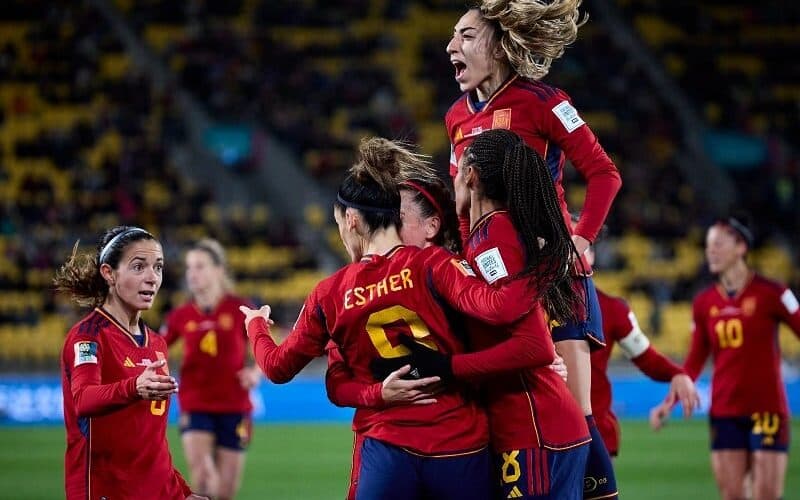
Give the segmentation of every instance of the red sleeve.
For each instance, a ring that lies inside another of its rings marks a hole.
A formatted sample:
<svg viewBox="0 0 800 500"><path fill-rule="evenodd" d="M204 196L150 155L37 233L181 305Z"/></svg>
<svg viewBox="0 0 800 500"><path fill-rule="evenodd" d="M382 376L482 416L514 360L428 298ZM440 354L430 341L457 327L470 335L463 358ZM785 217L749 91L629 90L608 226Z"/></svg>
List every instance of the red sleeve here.
<svg viewBox="0 0 800 500"><path fill-rule="evenodd" d="M430 263L429 275L437 292L458 311L474 318L493 325L502 325L514 322L530 311L534 305L533 295L529 289L529 279L516 279L507 281L503 286L496 288L477 278L471 268L442 249L437 251ZM529 297L529 300L520 300L521 297Z"/></svg>
<svg viewBox="0 0 800 500"><path fill-rule="evenodd" d="M800 339L800 305L794 293L788 288L784 288L780 293L778 299L781 305L779 309L779 318L783 321L791 328L796 336Z"/></svg>
<svg viewBox="0 0 800 500"><path fill-rule="evenodd" d="M384 407L384 402L382 396L382 382L372 383L364 383L356 381L352 373L343 358L338 348L335 344L327 349L328 359L328 368L326 374L326 389L330 401L339 407L346 407L380 409Z"/></svg>
<svg viewBox="0 0 800 500"><path fill-rule="evenodd" d="M547 109L544 113L544 134L558 145L587 183L585 197L580 218L573 232L591 241L595 240L608 214L613 201L622 184L619 171L602 147L588 125L584 124L571 131L567 129L555 111L556 107L564 105L571 106L570 98L562 91L558 91L548 102Z"/></svg>
<svg viewBox="0 0 800 500"><path fill-rule="evenodd" d="M537 307L519 324L514 327L509 338L485 350L469 353L454 355L452 359L453 374L457 378L469 378L474 379L522 369L550 365L555 358L555 352L544 315L541 309Z"/></svg>
<svg viewBox="0 0 800 500"><path fill-rule="evenodd" d="M174 314L169 314L166 319L159 332L160 336L161 334L169 347L180 337L180 332L175 326L175 319Z"/></svg>
<svg viewBox="0 0 800 500"><path fill-rule="evenodd" d="M711 349L707 332L704 327L705 323L700 313L700 308L697 299L693 305L693 321L691 345L684 364L684 369L689 376L695 381L702 371Z"/></svg>
<svg viewBox="0 0 800 500"><path fill-rule="evenodd" d="M193 494L191 489L180 472L176 469L173 469L178 483L185 498Z"/></svg>
<svg viewBox="0 0 800 500"><path fill-rule="evenodd" d="M140 398L136 390L136 380L139 375L108 384L101 384L101 368L103 361L103 354L100 350L98 342L91 338L73 338L66 347L65 363L71 368L70 387L76 411L78 417L92 417L107 414L139 400ZM75 367L75 356L73 346L79 343L92 345L95 350L94 361L85 361Z"/></svg>
<svg viewBox="0 0 800 500"><path fill-rule="evenodd" d="M632 359L638 368L649 377L655 381L668 382L676 375L684 373L683 369L661 354L650 345L646 351L637 357Z"/></svg>
<svg viewBox="0 0 800 500"><path fill-rule="evenodd" d="M248 335L252 340L254 356L257 364L271 381L278 384L288 382L308 364L311 360L324 354L324 349L329 339L328 332L321 316L321 308L316 300L317 288L308 299L307 299L291 332L280 346L276 345L270 334L269 326L266 321L261 317L251 320L247 327Z"/></svg>

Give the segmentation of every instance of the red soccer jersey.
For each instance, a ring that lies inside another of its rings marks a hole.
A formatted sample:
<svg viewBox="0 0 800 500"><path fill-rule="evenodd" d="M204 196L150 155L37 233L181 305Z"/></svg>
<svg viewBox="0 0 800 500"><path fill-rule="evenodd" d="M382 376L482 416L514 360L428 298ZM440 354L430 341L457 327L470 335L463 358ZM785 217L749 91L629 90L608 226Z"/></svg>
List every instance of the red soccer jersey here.
<svg viewBox="0 0 800 500"><path fill-rule="evenodd" d="M244 316L239 309L240 305L251 306L249 302L232 295L226 295L214 310L205 312L192 302L171 311L161 331L169 345L183 337L184 345L183 361L180 370L180 390L178 394L181 411L219 413L244 413L253 410L248 391L241 386L237 373L244 368L247 349L247 336L244 327Z"/></svg>
<svg viewBox="0 0 800 500"><path fill-rule="evenodd" d="M490 378L485 381L484 389L489 417L492 448L497 452L525 448L545 448L560 450L585 443L590 440L587 426L581 410L570 393L566 384L549 366L556 354L543 311L538 306L521 320L506 328L491 327L472 321L468 322L471 348L477 351L487 350L516 333L534 337L538 346L547 346L549 357L543 360L539 368L527 368L511 373ZM488 283L499 286L524 268L524 251L520 245L518 235L507 212L495 211L485 216L476 223L465 246L465 257ZM454 360L454 372L459 367ZM513 300L521 300L519 296Z"/></svg>
<svg viewBox="0 0 800 500"><path fill-rule="evenodd" d="M579 116L566 93L559 89L515 75L496 91L480 110L474 109L469 92L462 95L451 107L445 117L447 132L453 149L451 157L451 175L455 176L458 162L465 149L477 135L486 130L501 128L512 130L521 136L527 144L543 157L552 174L565 222L568 228L572 227L570 214L566 202L562 182L565 159L569 159L586 181L587 185L584 207L580 219L573 232L593 242L604 222L621 184L619 172L599 143L592 131Z"/></svg>
<svg viewBox="0 0 800 500"><path fill-rule="evenodd" d="M636 364L639 369L653 380L666 382L671 380L674 376L683 372L680 367L659 353L651 346L646 336L642 333L635 315L624 300L606 294L598 289L597 293L602 316L603 330L607 345L591 353L591 401L593 413L599 430L610 453L616 455L619 447L619 434L617 420L611 408L612 402L611 384L607 374L608 363L615 343L619 343L626 357Z"/></svg>
<svg viewBox="0 0 800 500"><path fill-rule="evenodd" d="M183 499L191 493L181 475L173 466L166 437L166 429L169 401L143 401L136 392L136 380L149 362L165 358L168 349L162 338L141 324L145 337L141 347L127 329L98 307L72 327L66 338L61 357L62 382L67 446L65 458L65 476L66 496L67 500L108 498L131 499L153 498Z"/></svg>
<svg viewBox="0 0 800 500"><path fill-rule="evenodd" d="M707 288L696 297L693 304L693 329L691 346L685 365L687 373L694 379L698 377L709 354L713 355L712 393L710 415L716 417L749 416L756 412L771 412L788 416L788 408L785 391L780 371L780 354L778 340L778 324L785 321L800 337L800 308L794 294L784 286L754 273L748 284L735 297L730 297L720 285L715 284Z"/></svg>
<svg viewBox="0 0 800 500"><path fill-rule="evenodd" d="M383 256L371 255L342 269L317 285L308 298L292 331L285 341L277 348L267 333L266 321L256 319L250 325L256 360L272 381L287 382L312 359L323 354L330 339L335 342L352 374L354 383L371 384L376 382L369 368L370 362L378 356L389 358L409 354L408 348L399 344L399 334L413 335L418 341L447 353L461 353L464 347L453 331L440 301L490 323L509 323L530 310L532 303L516 299L527 284L521 281L497 291L473 276L471 270L445 250L435 247L420 249L415 247L399 246ZM357 409L353 427L358 433L427 455L455 453L477 449L486 445L488 440L485 413L460 391L451 390L437 396L438 403L425 406L398 406L380 409Z"/></svg>

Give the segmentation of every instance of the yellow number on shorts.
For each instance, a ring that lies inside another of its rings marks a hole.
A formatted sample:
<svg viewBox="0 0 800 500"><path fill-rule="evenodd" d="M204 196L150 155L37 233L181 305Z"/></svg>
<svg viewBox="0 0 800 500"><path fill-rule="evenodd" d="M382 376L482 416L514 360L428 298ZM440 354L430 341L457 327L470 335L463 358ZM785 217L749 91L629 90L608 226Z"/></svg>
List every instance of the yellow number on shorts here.
<svg viewBox="0 0 800 500"><path fill-rule="evenodd" d="M741 346L743 342L743 328L741 320L737 318L733 318L728 320L718 320L714 327L715 331L718 336L719 342L721 348L737 348Z"/></svg>
<svg viewBox="0 0 800 500"><path fill-rule="evenodd" d="M216 357L218 352L217 347L217 336L216 331L210 330L203 336L201 340L199 345L200 351L206 353L212 357Z"/></svg>
<svg viewBox="0 0 800 500"><path fill-rule="evenodd" d="M519 454L519 450L514 450L507 453L503 451L502 456L503 462L501 466L501 473L503 482L508 483L516 482L521 477L521 469L517 458Z"/></svg>
<svg viewBox="0 0 800 500"><path fill-rule="evenodd" d="M780 429L780 417L778 414L767 412L760 413L756 412L751 415L753 423L752 433L756 435L764 435L763 444L768 445L774 445L774 437Z"/></svg>
<svg viewBox="0 0 800 500"><path fill-rule="evenodd" d="M402 306L397 305L376 312L370 315L367 321L366 330L373 344L381 357L386 358L395 358L410 354L409 349L402 345L393 346L389 341L386 330L388 326L399 323L406 324L417 341L435 350L439 350L432 338L426 325L416 313Z"/></svg>
<svg viewBox="0 0 800 500"><path fill-rule="evenodd" d="M163 416L166 411L166 405L167 403L165 399L161 401L151 401L150 410L152 415L159 416Z"/></svg>

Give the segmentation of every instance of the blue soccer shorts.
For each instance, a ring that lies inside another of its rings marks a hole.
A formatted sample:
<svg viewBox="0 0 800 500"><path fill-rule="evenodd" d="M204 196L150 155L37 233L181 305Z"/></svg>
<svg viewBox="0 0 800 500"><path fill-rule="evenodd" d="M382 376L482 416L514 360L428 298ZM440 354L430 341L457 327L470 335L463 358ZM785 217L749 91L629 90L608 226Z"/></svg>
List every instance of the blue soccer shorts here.
<svg viewBox="0 0 800 500"><path fill-rule="evenodd" d="M752 451L763 450L788 452L790 437L790 419L785 415L768 412L756 412L750 416L734 417L710 417L711 443L711 450L738 449Z"/></svg>
<svg viewBox="0 0 800 500"><path fill-rule="evenodd" d="M508 499L515 498L529 500L583 500L584 475L589 451L588 443L565 450L557 451L540 448L533 448L505 451L494 455L495 470L499 472L500 480L500 490L494 498Z"/></svg>
<svg viewBox="0 0 800 500"><path fill-rule="evenodd" d="M562 325L555 325L552 329L552 338L554 342L566 340L586 340L593 351L606 346L602 326L602 316L595 286L591 277L579 277L575 282L579 295L584 298L585 310L576 321L572 321Z"/></svg>
<svg viewBox="0 0 800 500"><path fill-rule="evenodd" d="M217 413L189 412L181 414L179 425L181 434L188 431L202 431L212 433L215 437L217 446L240 451L245 450L249 444L252 434L252 421L249 413Z"/></svg>

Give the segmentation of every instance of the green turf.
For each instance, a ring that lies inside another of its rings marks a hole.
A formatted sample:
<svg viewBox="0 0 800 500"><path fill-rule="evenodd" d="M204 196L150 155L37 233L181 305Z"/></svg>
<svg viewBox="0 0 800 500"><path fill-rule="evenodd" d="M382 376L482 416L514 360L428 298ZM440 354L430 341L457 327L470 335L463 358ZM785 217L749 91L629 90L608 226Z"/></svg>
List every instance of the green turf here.
<svg viewBox="0 0 800 500"><path fill-rule="evenodd" d="M342 499L348 476L351 447L351 435L347 425L306 425L298 426L271 425L256 427L252 447L248 453L246 470L239 500L254 499ZM642 421L623 421L623 446L621 455L616 464L621 493L624 499L712 499L718 497L711 476L707 447L707 426L701 419L687 422L672 422L662 433L652 434ZM62 475L64 437L62 428L0 428L0 499L46 499L63 498ZM791 454L784 499L800 500L800 457ZM176 431L171 429L169 438L173 444L173 455L179 468L186 470ZM793 427L793 450L800 448L800 422L795 421Z"/></svg>

